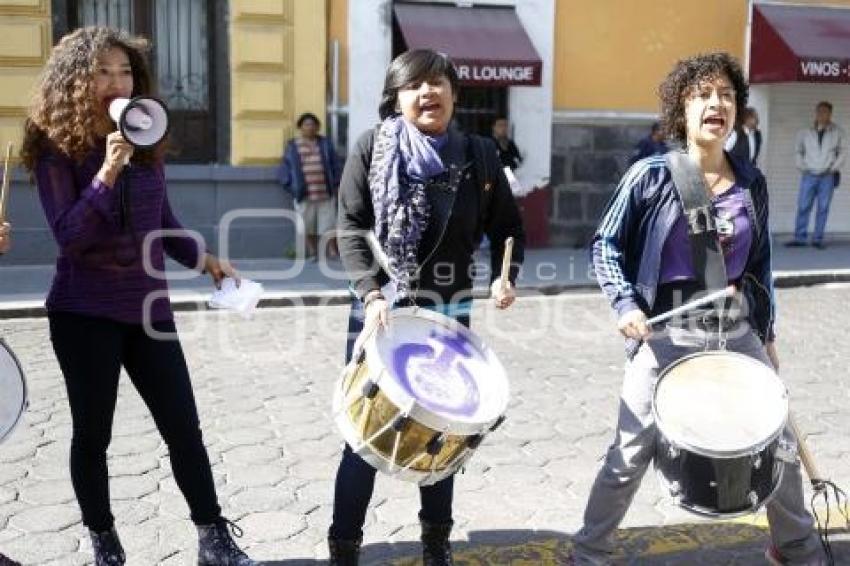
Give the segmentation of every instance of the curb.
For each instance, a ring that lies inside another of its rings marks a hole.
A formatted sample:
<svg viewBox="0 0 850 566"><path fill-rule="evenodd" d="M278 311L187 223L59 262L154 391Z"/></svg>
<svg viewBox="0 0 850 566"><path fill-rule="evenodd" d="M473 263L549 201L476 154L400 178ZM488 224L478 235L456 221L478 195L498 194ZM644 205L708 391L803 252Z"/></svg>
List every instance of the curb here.
<svg viewBox="0 0 850 566"><path fill-rule="evenodd" d="M303 291L266 292L256 308L314 307L319 306L343 305L349 303L351 294L346 290L307 290ZM779 271L774 273L774 287L784 289L838 283L850 283L850 269L823 271ZM573 292L597 291L599 286L594 282L584 283L540 284L518 286L517 293L519 297L540 296L553 296ZM27 318L42 318L46 316L46 310L42 300L0 302L0 320ZM171 299L173 312L216 311L207 306L208 294L180 292ZM473 299L483 299L488 297L488 289L484 287L473 288Z"/></svg>

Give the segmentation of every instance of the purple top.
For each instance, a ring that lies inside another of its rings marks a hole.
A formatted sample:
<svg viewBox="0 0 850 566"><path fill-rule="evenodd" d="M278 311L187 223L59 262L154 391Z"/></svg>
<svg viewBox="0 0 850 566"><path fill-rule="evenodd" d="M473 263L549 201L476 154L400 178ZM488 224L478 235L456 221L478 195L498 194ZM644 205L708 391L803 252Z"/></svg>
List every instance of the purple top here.
<svg viewBox="0 0 850 566"><path fill-rule="evenodd" d="M142 260L142 246L146 236L159 229L184 230L171 211L167 197L163 166L132 165L122 171L113 189L94 178L104 160L105 146L103 142L78 163L53 147L44 150L37 163L35 176L43 209L59 249L54 280L46 302L48 312L63 311L106 318L129 323L142 323L148 313L150 322L173 319L166 281L147 273ZM154 271L164 272L164 252L188 268L197 268L204 249L196 240L188 236L170 236L152 239L149 262ZM120 187L128 187L129 217L133 230L122 228ZM147 296L152 304L144 306Z"/></svg>
<svg viewBox="0 0 850 566"><path fill-rule="evenodd" d="M723 250L728 280L733 281L741 277L745 268L752 240L751 225L742 188L737 183L729 189L711 199L714 210L720 240ZM659 283L668 283L674 281L695 280L696 276L694 270L686 218L681 214L670 231L662 251Z"/></svg>

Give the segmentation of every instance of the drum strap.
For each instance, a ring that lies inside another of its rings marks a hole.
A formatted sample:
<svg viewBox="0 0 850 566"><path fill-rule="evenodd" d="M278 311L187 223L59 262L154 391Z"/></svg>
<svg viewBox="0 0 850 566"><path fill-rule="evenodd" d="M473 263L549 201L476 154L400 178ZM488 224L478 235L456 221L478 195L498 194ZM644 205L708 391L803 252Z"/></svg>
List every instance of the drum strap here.
<svg viewBox="0 0 850 566"><path fill-rule="evenodd" d="M671 151L666 154L666 159L688 223L688 230L694 269L698 282L707 291L721 290L727 286L728 282L724 258L718 236L713 207L708 197L708 193L702 173L685 152L679 151Z"/></svg>

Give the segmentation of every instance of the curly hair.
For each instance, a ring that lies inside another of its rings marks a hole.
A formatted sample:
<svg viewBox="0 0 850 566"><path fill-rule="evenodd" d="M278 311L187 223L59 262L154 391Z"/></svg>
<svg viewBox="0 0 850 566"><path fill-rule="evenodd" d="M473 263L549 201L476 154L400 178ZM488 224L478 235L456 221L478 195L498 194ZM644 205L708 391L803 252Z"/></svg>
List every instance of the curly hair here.
<svg viewBox="0 0 850 566"><path fill-rule="evenodd" d="M106 27L93 26L77 29L63 37L53 49L39 79L24 128L21 159L26 168L33 172L40 154L48 142L76 161L81 161L97 142L96 126L98 113L94 95L94 80L99 59L108 49L119 48L126 52L132 70L133 84L132 96L153 94L153 84L146 59L149 44L145 38L131 36L125 32ZM151 163L160 158L161 152L150 149L134 151L133 163Z"/></svg>
<svg viewBox="0 0 850 566"><path fill-rule="evenodd" d="M740 124L743 109L747 106L749 87L739 62L725 51L698 55L678 61L659 87L658 92L661 103L661 121L667 136L683 144L687 144L687 131L685 111L685 101L704 82L725 75L730 81L735 92L736 118L736 126Z"/></svg>

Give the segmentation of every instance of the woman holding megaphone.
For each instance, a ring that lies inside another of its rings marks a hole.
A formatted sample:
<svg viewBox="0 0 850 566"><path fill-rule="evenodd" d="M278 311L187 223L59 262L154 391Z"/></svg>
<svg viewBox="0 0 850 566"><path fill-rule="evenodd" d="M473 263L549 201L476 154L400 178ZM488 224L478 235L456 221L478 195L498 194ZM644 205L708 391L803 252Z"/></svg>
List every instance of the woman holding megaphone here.
<svg viewBox="0 0 850 566"><path fill-rule="evenodd" d="M186 266L209 272L216 284L226 276L236 276L232 269L205 251L203 241L184 231L172 212L166 193L161 143L156 138L134 145L108 115L112 101L152 95L152 84L145 57L147 41L106 27L88 27L71 32L60 40L45 66L26 125L22 160L34 176L46 216L59 248L56 273L46 303L53 347L66 383L73 424L70 461L71 477L84 522L90 532L97 565L124 564L125 557L110 508L106 452L110 441L120 371L123 366L148 407L169 450L174 477L188 504L199 535L199 565L243 565L254 564L233 540L229 531L242 532L221 515L187 367L176 333L165 280L146 269L164 270L164 253Z"/></svg>

